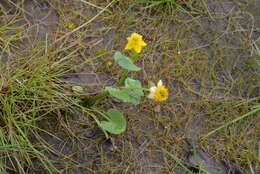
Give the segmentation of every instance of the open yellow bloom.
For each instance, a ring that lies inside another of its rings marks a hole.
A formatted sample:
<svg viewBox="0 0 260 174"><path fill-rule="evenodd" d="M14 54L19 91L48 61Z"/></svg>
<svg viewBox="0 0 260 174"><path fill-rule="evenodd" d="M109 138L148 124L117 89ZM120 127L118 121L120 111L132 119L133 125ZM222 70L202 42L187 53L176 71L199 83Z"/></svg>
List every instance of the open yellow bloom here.
<svg viewBox="0 0 260 174"><path fill-rule="evenodd" d="M72 29L76 27L75 26L73 23L71 23L67 25L68 29Z"/></svg>
<svg viewBox="0 0 260 174"><path fill-rule="evenodd" d="M146 46L147 44L143 41L142 36L142 35L136 33L132 33L130 37L127 38L128 42L125 48L127 50L133 50L137 53L140 53L142 49L142 47Z"/></svg>
<svg viewBox="0 0 260 174"><path fill-rule="evenodd" d="M107 64L109 66L111 66L113 63L110 61L108 61Z"/></svg>
<svg viewBox="0 0 260 174"><path fill-rule="evenodd" d="M157 84L157 86L154 86L150 88L150 95L149 93L148 98L153 99L159 101L164 101L168 99L168 89L163 85L161 79Z"/></svg>

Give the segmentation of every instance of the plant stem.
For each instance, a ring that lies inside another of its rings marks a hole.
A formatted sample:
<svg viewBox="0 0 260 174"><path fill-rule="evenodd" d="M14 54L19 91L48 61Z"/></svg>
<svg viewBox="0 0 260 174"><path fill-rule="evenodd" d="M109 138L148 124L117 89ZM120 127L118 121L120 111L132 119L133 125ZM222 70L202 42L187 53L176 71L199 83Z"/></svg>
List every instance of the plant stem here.
<svg viewBox="0 0 260 174"><path fill-rule="evenodd" d="M128 75L129 71L127 70L122 70L124 71L120 74L119 79L116 83L116 85L117 87L123 85L124 82ZM133 63L137 60L138 56L138 53L137 53L133 51L130 53L130 58L133 62Z"/></svg>
<svg viewBox="0 0 260 174"><path fill-rule="evenodd" d="M98 102L99 101L105 98L109 95L109 92L108 91L104 91L100 93L93 97L86 98L82 99L84 100L84 105L86 105L88 107L92 106Z"/></svg>
<svg viewBox="0 0 260 174"><path fill-rule="evenodd" d="M87 107L92 106L95 104L108 96L109 96L109 92L108 91L104 91L100 93L93 97L88 98L84 98L84 103ZM124 82L128 75L129 71L127 70L123 70L119 77L119 79L116 83L117 88L118 87L122 85L123 85ZM138 56L139 55L135 52L133 50L130 54L130 58L133 62L133 63L137 60Z"/></svg>
<svg viewBox="0 0 260 174"><path fill-rule="evenodd" d="M127 70L122 70L124 71L120 74L119 79L116 83L117 88L118 87L122 85L123 85L124 82L128 75L129 71Z"/></svg>

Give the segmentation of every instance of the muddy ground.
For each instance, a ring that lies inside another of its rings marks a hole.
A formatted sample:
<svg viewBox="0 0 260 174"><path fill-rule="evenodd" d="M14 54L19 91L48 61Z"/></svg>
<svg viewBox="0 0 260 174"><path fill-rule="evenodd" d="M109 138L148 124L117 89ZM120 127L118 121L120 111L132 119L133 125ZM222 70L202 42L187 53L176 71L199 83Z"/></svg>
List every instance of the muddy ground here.
<svg viewBox="0 0 260 174"><path fill-rule="evenodd" d="M18 6L5 2L0 2L4 14L9 15L16 13L17 6L23 9L19 15L20 22L16 25L24 26L25 31L30 37L21 40L19 50L32 49L47 43L51 49L63 45L72 45L71 51L77 50L72 71L71 70L58 78L68 86L79 85L83 87L86 94L94 95L102 90L104 86L113 85L118 77L118 67L114 65L108 66L107 61L112 61L112 51L117 50L122 50L126 42L125 38L132 32L137 32L143 35L145 40L149 45L137 63L144 70L130 75L146 83L163 79L169 88L170 98L165 103L157 103L146 99L139 105L125 104L110 98L106 99L97 107L105 110L111 106L125 112L128 122L127 131L121 135L116 136L112 135L110 139L106 139L103 133L92 119L75 109L74 113L63 110L60 115L66 119L61 123L59 117L48 117L40 123L40 127L53 133L56 137L41 133L41 137L51 149L46 155L62 173L73 174L111 173L152 174L163 174L170 173L183 174L188 172L169 155L160 149L162 148L178 157L184 164L195 165L201 164L205 169L213 174L226 174L229 170L234 173L251 173L248 160L252 166L252 170L257 174L260 170L256 167L260 160L255 157L257 150L255 146L260 138L259 131L259 115L247 121L218 132L209 137L203 138L208 132L229 120L227 113L234 113L233 119L241 112L230 109L236 101L259 96L259 79L256 75L260 70L252 61L256 56L251 43L255 41L259 46L260 10L260 0L204 0L205 4L200 2L194 2L191 8L181 3L179 8L170 10L164 5L148 9L144 9L147 4L141 4L133 0L116 2L111 5L108 10L77 31L71 32L77 27L83 25L94 17L102 10L80 1L72 0L66 0L62 2L55 0L28 1L22 2L14 2ZM40 174L48 173L36 160L33 168L29 168L27 172ZM105 7L110 1L101 1L90 1L101 7ZM243 134L243 138L231 135L238 135L241 130L252 129L257 130ZM2 52L2 61L6 62L13 57ZM83 62L98 55L102 55L94 61ZM200 173L195 168L189 168L195 173ZM191 152L195 147L196 155ZM68 27L69 23L75 26ZM45 42L47 36L49 41Z"/></svg>

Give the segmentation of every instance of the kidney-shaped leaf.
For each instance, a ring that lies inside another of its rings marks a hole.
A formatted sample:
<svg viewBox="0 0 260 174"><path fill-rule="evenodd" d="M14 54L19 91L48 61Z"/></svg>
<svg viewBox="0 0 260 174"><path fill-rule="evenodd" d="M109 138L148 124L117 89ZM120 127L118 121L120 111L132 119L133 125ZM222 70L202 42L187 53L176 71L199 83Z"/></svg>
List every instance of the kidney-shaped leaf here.
<svg viewBox="0 0 260 174"><path fill-rule="evenodd" d="M127 89L124 89L128 94L130 97L136 101L138 102L134 104L139 104L142 96L144 96L143 90L142 89L138 89L138 88L142 88L141 82L139 80L135 80L130 78L127 78L125 81L125 88ZM132 88L134 89L131 89Z"/></svg>
<svg viewBox="0 0 260 174"><path fill-rule="evenodd" d="M110 94L111 95L125 102L129 102L135 104L139 104L142 96L144 96L142 89L138 89L139 88L142 88L141 83L140 81L129 78L128 77L125 81L125 88L121 89L117 89L112 87L106 87L105 90L107 90ZM134 88L138 88L136 89ZM134 89L131 89L132 88Z"/></svg>
<svg viewBox="0 0 260 174"><path fill-rule="evenodd" d="M114 58L115 62L121 66L121 67L130 71L139 71L140 69L140 68L133 64L132 60L128 57L123 55L122 53L117 51L116 53L115 51Z"/></svg>
<svg viewBox="0 0 260 174"><path fill-rule="evenodd" d="M115 109L109 109L107 112L107 117L108 115L109 119L108 121L101 121L100 125L102 129L103 129L108 132L114 134L119 134L125 131L126 129L126 120L122 113Z"/></svg>
<svg viewBox="0 0 260 174"><path fill-rule="evenodd" d="M105 90L107 90L111 96L112 95L114 97L115 97L125 102L130 102L132 101L131 96L129 96L128 92L123 90L118 89L111 87L106 87Z"/></svg>

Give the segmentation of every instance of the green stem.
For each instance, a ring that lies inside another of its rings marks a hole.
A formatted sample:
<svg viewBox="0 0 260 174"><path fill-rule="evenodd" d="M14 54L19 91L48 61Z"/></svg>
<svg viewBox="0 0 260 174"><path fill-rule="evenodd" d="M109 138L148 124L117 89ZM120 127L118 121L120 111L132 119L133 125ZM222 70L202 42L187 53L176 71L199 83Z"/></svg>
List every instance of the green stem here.
<svg viewBox="0 0 260 174"><path fill-rule="evenodd" d="M124 82L128 75L129 71L127 70L122 70L124 71L120 74L119 79L116 83L117 88L118 87L122 85L123 85Z"/></svg>
<svg viewBox="0 0 260 174"><path fill-rule="evenodd" d="M119 79L116 83L116 85L117 87L123 85L124 82L128 75L129 71L127 70L122 70L124 71L120 74ZM138 56L138 53L137 53L133 51L130 53L130 57L129 55L130 59L134 62L133 63L137 60Z"/></svg>
<svg viewBox="0 0 260 174"><path fill-rule="evenodd" d="M87 98L84 99L84 104L87 106L93 106L95 104L108 96L109 96L109 92L108 91L104 91L100 93L93 97ZM119 77L119 79L116 83L117 88L118 87L122 85L123 85L124 82L128 75L129 71L127 70L123 70ZM137 60L138 56L138 53L137 53L133 51L132 51L129 56L130 58L133 62L133 63Z"/></svg>
<svg viewBox="0 0 260 174"><path fill-rule="evenodd" d="M92 106L98 102L99 101L105 98L109 95L109 92L108 91L104 91L100 93L93 97L86 98L82 99L84 100L84 105L86 105L88 107Z"/></svg>

